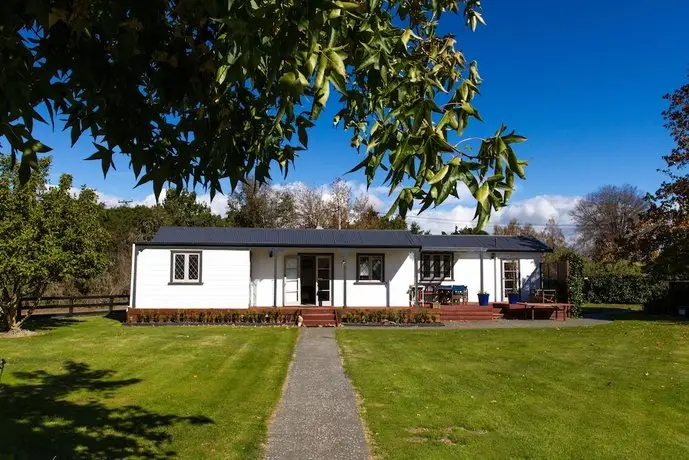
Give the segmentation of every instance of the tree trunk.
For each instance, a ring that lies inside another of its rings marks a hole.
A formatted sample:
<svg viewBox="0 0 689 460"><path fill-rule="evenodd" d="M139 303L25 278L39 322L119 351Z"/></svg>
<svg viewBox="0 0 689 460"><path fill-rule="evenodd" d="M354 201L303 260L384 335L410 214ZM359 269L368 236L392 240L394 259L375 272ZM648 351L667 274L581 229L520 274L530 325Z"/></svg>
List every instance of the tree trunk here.
<svg viewBox="0 0 689 460"><path fill-rule="evenodd" d="M19 302L13 299L3 303L0 309L2 312L2 321L4 324L0 323L0 328L4 327L6 330L11 331L19 330L21 325L17 320L17 315L19 304Z"/></svg>

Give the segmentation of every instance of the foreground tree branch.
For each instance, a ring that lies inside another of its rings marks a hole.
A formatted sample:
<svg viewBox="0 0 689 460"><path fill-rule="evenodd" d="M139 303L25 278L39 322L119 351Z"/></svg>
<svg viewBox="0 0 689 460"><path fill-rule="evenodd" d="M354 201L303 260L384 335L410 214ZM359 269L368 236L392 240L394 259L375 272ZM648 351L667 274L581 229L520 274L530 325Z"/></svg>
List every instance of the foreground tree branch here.
<svg viewBox="0 0 689 460"><path fill-rule="evenodd" d="M483 227L491 212L507 204L517 176L523 179L525 162L518 159L511 146L526 139L502 128L482 140L477 154L469 156L455 147L471 119L482 120L472 101L482 85L477 66L456 49L456 36L438 34L438 22L446 16L450 22L461 17L472 31L482 20L479 0L315 0L311 1L229 0L169 0L154 2L127 0L4 1L0 7L0 80L8 97L0 103L0 140L14 161L20 159L20 176L26 181L39 156L50 149L34 137L33 123L62 120L74 143L84 134L91 137L95 151L88 159L100 162L106 175L117 152L127 155L139 184L151 183L157 196L168 182L180 188L201 185L213 194L223 191L221 183L228 179L232 190L250 175L262 183L269 180L271 168L277 165L286 175L300 152L308 147L308 134L327 103L337 108L333 122L351 133L351 145L365 157L352 171L362 170L369 184L379 178L398 196L389 212L404 215L417 203L424 210L458 194L458 187L467 187L476 200L477 227ZM442 154L455 152L459 155L446 161Z"/></svg>

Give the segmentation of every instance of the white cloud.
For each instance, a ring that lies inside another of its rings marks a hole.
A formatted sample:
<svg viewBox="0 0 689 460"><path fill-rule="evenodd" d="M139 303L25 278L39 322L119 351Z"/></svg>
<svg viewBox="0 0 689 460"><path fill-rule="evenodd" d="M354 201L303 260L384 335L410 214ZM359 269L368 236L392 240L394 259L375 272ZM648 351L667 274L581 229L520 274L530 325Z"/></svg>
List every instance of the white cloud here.
<svg viewBox="0 0 689 460"><path fill-rule="evenodd" d="M529 223L541 230L550 217L554 217L565 233L570 233L572 229L572 221L569 213L582 197L576 196L548 195L540 195L526 199L514 201L508 206L493 214L486 230L490 233L494 225L503 225L516 218L522 224ZM473 219L475 211L475 204L469 202L465 204L459 204L458 200L454 199L438 208L428 210L420 215L408 216L407 220L411 222L415 221L423 228L429 230L433 233L448 232L453 231L455 226L461 228L476 225Z"/></svg>
<svg viewBox="0 0 689 460"><path fill-rule="evenodd" d="M513 218L524 224L529 223L540 229L553 216L566 234L574 233L570 212L582 197L576 196L552 195L538 195L526 199L514 201L507 207L493 214L486 230L491 232L494 225L504 225ZM422 228L437 234L443 231L450 232L457 226L461 228L475 225L473 218L475 210L475 203L468 190L462 188L459 199L452 197L439 207L429 209L419 215L413 210L407 217L408 222L417 222ZM388 196L389 188L382 186L372 186L367 189L365 184L357 181L346 181L352 190L353 198L367 196L370 204L379 212L386 212L396 195ZM114 207L125 203L130 206L142 205L147 206L154 206L156 202L154 194L150 194L142 199L128 201L121 197L96 192L100 201L108 207ZM222 216L226 215L227 195L218 194L211 202L209 192L197 196L197 200L210 206L212 213ZM297 192L308 184L298 181L272 185L276 189ZM320 189L327 200L327 186L323 184ZM166 191L162 190L160 202L164 199Z"/></svg>

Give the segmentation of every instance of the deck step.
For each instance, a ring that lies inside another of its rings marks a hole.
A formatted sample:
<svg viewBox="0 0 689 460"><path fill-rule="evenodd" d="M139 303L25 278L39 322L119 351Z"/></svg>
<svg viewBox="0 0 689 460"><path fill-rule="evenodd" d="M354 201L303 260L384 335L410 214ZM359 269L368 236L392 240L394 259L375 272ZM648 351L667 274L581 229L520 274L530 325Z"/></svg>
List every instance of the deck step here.
<svg viewBox="0 0 689 460"><path fill-rule="evenodd" d="M330 308L304 308L301 313L303 320L303 325L309 327L333 327L337 326L337 318L334 309Z"/></svg>

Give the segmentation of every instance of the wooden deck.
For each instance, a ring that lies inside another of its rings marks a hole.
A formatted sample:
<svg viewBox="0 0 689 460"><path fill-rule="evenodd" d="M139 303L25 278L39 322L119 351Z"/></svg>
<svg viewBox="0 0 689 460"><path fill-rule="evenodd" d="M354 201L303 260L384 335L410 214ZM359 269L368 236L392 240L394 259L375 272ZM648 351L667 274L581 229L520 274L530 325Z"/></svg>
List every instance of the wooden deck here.
<svg viewBox="0 0 689 460"><path fill-rule="evenodd" d="M548 303L526 302L518 302L517 304L501 303L494 304L502 309L505 318L512 319L528 319L533 320L537 319L560 320L564 321L571 316L571 304L565 303Z"/></svg>

